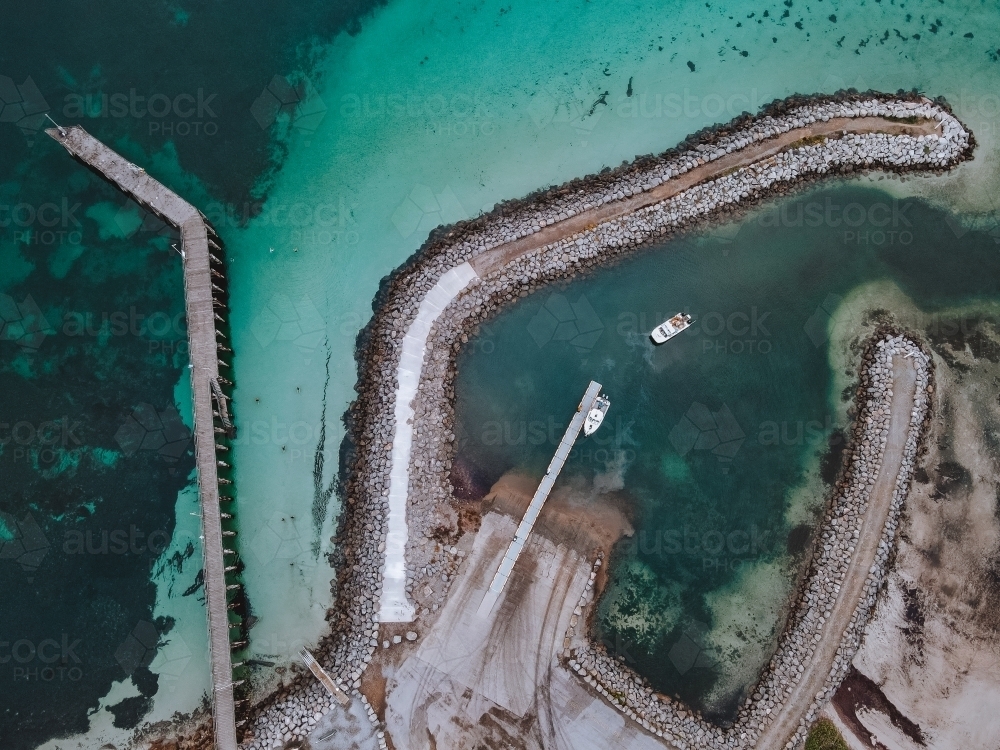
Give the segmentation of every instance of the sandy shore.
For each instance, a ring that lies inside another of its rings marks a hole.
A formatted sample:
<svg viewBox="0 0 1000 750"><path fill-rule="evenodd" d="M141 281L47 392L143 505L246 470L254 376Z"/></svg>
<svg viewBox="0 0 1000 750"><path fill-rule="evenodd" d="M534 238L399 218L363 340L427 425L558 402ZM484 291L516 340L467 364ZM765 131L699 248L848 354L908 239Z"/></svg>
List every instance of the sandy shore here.
<svg viewBox="0 0 1000 750"><path fill-rule="evenodd" d="M1000 732L1000 687L995 679L1000 670L1000 587L996 582L997 551L1000 547L1000 518L996 511L1000 472L991 436L1000 432L1000 409L995 386L1000 376L1000 304L984 301L925 314L895 285L877 282L862 286L844 300L836 317L861 321L871 309L886 310L905 327L926 332L935 365L934 407L926 443L928 451L917 470L901 523L894 565L850 674L823 713L838 725L852 749L906 750L990 747ZM866 326L846 327L830 344L839 360Z"/></svg>
<svg viewBox="0 0 1000 750"><path fill-rule="evenodd" d="M543 506L528 545L518 562L498 607L484 618L476 614L481 598L537 485L537 477L510 472L499 479L481 503L481 528L462 537L460 548L465 554L442 610L421 622L424 638L393 660L380 660L374 670L384 687L385 724L395 747L502 747L507 749L552 747L550 733L575 739L566 748L582 747L566 715L575 701L585 701L614 725L615 710L589 695L559 664L566 630L581 623L580 601L592 602L600 589L593 562L607 555L617 540L633 531L623 511L624 499L612 493L601 493L581 479L562 484ZM614 746L625 747L639 735L634 731L608 735Z"/></svg>
<svg viewBox="0 0 1000 750"><path fill-rule="evenodd" d="M561 482L552 492L544 505L534 528L540 534L557 544L562 544L592 558L598 552L607 557L616 542L623 536L632 536L634 530L626 515L628 500L619 493L599 493L580 477ZM499 512L519 520L526 509L538 484L538 478L510 471L497 481L483 501L483 511Z"/></svg>

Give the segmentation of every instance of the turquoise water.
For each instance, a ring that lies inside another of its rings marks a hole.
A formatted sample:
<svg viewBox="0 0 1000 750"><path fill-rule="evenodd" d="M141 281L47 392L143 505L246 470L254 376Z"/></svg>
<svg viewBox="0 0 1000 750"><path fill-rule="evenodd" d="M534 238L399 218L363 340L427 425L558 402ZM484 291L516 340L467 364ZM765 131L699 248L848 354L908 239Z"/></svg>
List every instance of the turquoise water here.
<svg viewBox="0 0 1000 750"><path fill-rule="evenodd" d="M7 748L124 746L134 727L195 709L209 692L199 516L190 437L191 416L180 258L169 246L176 238L73 160L40 132L46 111L63 124L79 123L211 214L229 203L236 218L219 222L222 230L239 220L282 153L281 138L251 115L251 106L275 75L299 77L308 69L309 46L363 16L369 6L359 3L300 3L289 9L218 2L185 10L175 4L113 1L96 6L72 1L6 5L0 32L0 362L0 639L0 746Z"/></svg>
<svg viewBox="0 0 1000 750"><path fill-rule="evenodd" d="M0 72L20 85L31 75L56 119L84 124L206 210L226 240L231 266L237 417L243 428L235 452L239 540L253 615L250 657L274 665L258 669L260 681L273 681L301 643L314 644L323 632L331 574L326 557L340 505L334 492L343 413L354 394L353 347L381 278L415 251L433 226L479 213L500 201L673 145L690 132L797 91L831 91L841 87L912 88L948 96L981 142L979 156L959 177L891 184L893 194L926 194L959 210L966 225L993 224L999 35L995 9L986 3L893 2L695 3L503 3L453 4L404 0L375 9L355 3L198 7L173 4L55 4L9 13L0 38ZM0 122L0 177L7 189L0 204L80 200L87 247L33 244L8 225L0 236L0 291L18 300L47 298L43 311L118 311L93 290L108 277L138 306L148 293L163 310L179 308L179 285L154 285L135 251L145 248L166 265L170 248L127 207L55 148ZM82 584L61 599L63 618L90 634L97 662L109 665L69 709L69 687L26 690L23 706L5 713L0 738L19 727L18 746L31 748L56 735L96 728L109 711L87 716L117 680L131 698L142 692L113 667L115 651L140 621L173 616L192 654L200 649L201 615L185 608L194 595L170 599L154 568L133 570L111 598L135 607L109 625L86 614L95 596ZM92 337L97 365L63 358L46 381L10 341L0 341L3 410L30 420L45 421L51 402L60 416L85 400L124 418L142 400L166 410L183 375L183 358L162 355L154 376L141 353L124 358L113 335ZM4 473L3 510L20 518L29 510L47 533L66 516L48 465L31 466L19 474ZM137 490L125 473L130 464L95 450L96 462L78 464L76 486L107 478L104 507L114 524L129 517ZM100 95L129 94L133 86L139 96L215 96L208 111L188 117L116 116ZM184 528L186 470L144 490L154 498L141 512L166 515L165 529ZM272 125L269 109L252 109L276 75L309 80L299 107ZM198 705L201 689L155 694L164 707L184 711ZM46 590L39 582L6 577L10 601ZM130 18L130 36L143 41L141 53L120 46L120 18ZM114 450L117 425L110 416L95 449ZM13 637L45 639L44 627L32 622ZM73 348L71 337L48 337L53 353ZM25 487L38 487L46 502L31 503ZM146 704L127 704L134 720Z"/></svg>
<svg viewBox="0 0 1000 750"><path fill-rule="evenodd" d="M982 231L955 236L953 218L917 200L896 201L884 192L854 185L821 189L781 203L713 233L670 243L583 279L532 295L487 325L460 355L457 388L461 463L486 488L505 471L526 472L539 479L589 378L601 382L613 405L599 433L578 443L560 481L585 487L582 503L613 502L631 516L635 534L615 547L610 585L599 606L593 635L663 691L726 720L769 657L816 513L838 470L847 406L834 365L844 359L835 343L865 320L850 317L862 308L847 301L875 288L895 290L864 301L878 309L910 312L897 299L909 299L922 312L911 324L936 345L959 333L969 338L1000 323L1000 254L993 238ZM648 330L680 309L694 315L695 325L665 346L653 347ZM897 228L877 229L866 217L896 219ZM813 221L819 208L835 221L846 218L852 226Z"/></svg>
<svg viewBox="0 0 1000 750"><path fill-rule="evenodd" d="M249 493L239 516L241 539L258 539L262 551L244 575L257 621L250 651L269 661L290 659L300 637L308 642L322 631L330 574L323 560L340 506L335 496L327 503L343 429L338 419L353 396L355 335L366 320L380 279L419 247L431 226L478 214L498 202L672 145L692 131L795 91L830 91L849 85L887 89L918 87L952 96L972 126L993 120L993 89L999 65L987 53L995 48L986 5L953 9L936 4L902 9L887 2L847 8L830 3L795 4L783 20L784 4L765 7L689 4L620 6L577 2L462 5L395 2L375 14L356 36L341 35L325 50L318 66L326 112L316 131L292 133L288 157L271 187L262 219L226 237L237 255L231 269L239 390L235 402L241 419L260 422L260 440L236 450L238 483ZM962 201L968 210L990 209L988 193L972 184L990 175L968 168L965 190L949 179L895 186L896 192L925 189ZM979 129L985 153L992 154L992 133ZM937 33L926 31L930 16L943 20ZM872 29L885 25L891 32L884 42ZM297 441L285 435L297 423ZM300 221L285 219L295 207ZM973 41L962 36L975 26Z"/></svg>
<svg viewBox="0 0 1000 750"><path fill-rule="evenodd" d="M7 323L36 334L0 342L0 401L3 534L2 639L12 651L2 663L5 703L0 729L4 747L35 746L54 734L72 734L94 727L120 733L144 716L170 717L162 705L190 690L200 695L208 687L207 672L199 666L208 645L198 579L201 552L196 500L192 497L193 463L190 435L190 396L181 385L188 378L181 274L167 237L125 232L114 219L121 204L115 192L66 159L27 164L1 184L2 204L20 206L14 216L27 216L25 205L59 219L53 228L5 228L3 247L13 261L1 267L5 319L16 309L20 319ZM153 634L144 646L130 637L137 627ZM56 183L66 198L48 192Z"/></svg>

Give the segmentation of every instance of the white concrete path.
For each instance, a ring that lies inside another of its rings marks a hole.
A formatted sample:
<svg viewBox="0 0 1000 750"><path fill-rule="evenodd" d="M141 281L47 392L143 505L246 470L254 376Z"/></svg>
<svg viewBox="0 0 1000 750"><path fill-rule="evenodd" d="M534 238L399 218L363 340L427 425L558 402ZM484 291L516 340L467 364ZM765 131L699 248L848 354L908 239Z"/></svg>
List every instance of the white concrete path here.
<svg viewBox="0 0 1000 750"><path fill-rule="evenodd" d="M425 296L418 307L418 311L403 340L402 351L397 372L397 386L395 396L395 425L392 441L388 525L379 620L384 623L413 621L414 609L406 594L406 570L405 551L408 534L406 515L414 413L413 402L416 396L429 333L433 325L447 305L478 276L469 263L465 262L445 273Z"/></svg>

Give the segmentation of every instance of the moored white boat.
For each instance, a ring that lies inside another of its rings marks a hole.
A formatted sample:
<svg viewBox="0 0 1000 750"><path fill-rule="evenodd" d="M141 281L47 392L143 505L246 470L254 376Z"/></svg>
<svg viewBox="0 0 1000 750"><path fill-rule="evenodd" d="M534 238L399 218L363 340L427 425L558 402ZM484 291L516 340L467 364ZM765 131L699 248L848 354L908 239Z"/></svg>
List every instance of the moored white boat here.
<svg viewBox="0 0 1000 750"><path fill-rule="evenodd" d="M584 432L585 436L589 436L599 428L610 405L610 400L603 396L598 396L595 400L593 405L587 415L584 425Z"/></svg>
<svg viewBox="0 0 1000 750"><path fill-rule="evenodd" d="M679 313L655 328L651 333L650 337L654 343L658 345L662 344L688 328L693 322L693 318L689 315L685 313Z"/></svg>

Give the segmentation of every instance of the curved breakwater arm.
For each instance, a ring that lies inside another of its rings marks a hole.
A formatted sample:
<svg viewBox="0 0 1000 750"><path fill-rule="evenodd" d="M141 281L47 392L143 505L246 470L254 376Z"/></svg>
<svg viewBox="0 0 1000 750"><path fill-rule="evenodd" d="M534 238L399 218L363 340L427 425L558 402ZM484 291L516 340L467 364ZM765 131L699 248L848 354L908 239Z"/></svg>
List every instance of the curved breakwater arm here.
<svg viewBox="0 0 1000 750"><path fill-rule="evenodd" d="M687 140L682 149L643 159L609 174L595 175L498 208L479 219L436 231L423 249L382 285L373 319L359 340L359 395L348 414L350 462L344 484L346 501L338 532L340 551L335 589L339 605L330 618L332 633L320 654L338 680L356 692L375 650L381 623L412 621L415 611L407 593L422 583L420 572L436 562L434 546L422 544L447 520L451 495L448 473L456 439L453 421L455 358L462 341L477 325L521 297L548 284L611 261L625 253L717 219L738 215L768 198L827 175L848 175L875 169L896 172L944 172L971 158L975 139L945 106L922 97L851 93L832 97L794 98ZM661 703L651 706L615 705L650 731L680 747L753 748L764 729L775 724L775 706L784 705L792 673L768 673L733 729L725 731ZM248 749L264 748L277 737L272 726L281 706L260 707ZM574 670L600 674L601 652L583 649L568 662ZM814 694L804 716L797 702L788 712L792 743L820 700ZM843 641L861 636L867 610L854 616ZM846 651L837 646L835 667L843 666ZM614 677L642 683L635 674L615 672ZM893 503L906 494L897 482ZM867 577L865 592L882 579ZM799 638L793 621L785 636Z"/></svg>

